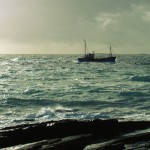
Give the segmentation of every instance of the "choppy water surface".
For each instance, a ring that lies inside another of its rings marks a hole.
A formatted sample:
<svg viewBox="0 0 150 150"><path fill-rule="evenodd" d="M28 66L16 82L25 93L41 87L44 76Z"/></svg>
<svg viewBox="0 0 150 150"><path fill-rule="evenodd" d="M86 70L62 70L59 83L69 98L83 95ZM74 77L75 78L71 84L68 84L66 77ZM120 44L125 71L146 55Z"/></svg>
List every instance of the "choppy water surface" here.
<svg viewBox="0 0 150 150"><path fill-rule="evenodd" d="M57 120L65 118L85 119L104 118L115 118L129 120L150 120L150 55L118 55L116 63L77 63L77 55L0 55L0 127L24 123L51 120Z"/></svg>

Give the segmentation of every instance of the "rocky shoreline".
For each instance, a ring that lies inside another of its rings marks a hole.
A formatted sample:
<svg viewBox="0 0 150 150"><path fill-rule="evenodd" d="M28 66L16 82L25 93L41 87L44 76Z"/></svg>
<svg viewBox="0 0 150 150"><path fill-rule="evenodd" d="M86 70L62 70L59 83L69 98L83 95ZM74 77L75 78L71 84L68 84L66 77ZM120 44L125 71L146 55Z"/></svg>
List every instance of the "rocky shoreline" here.
<svg viewBox="0 0 150 150"><path fill-rule="evenodd" d="M91 120L72 120L68 120L51 121L39 123L31 124L26 124L0 129L0 148L2 149L9 148L21 150L75 150L112 150L110 149L119 150L140 150L140 149L144 150L150 149L150 121L119 121L116 119L103 120L99 119Z"/></svg>

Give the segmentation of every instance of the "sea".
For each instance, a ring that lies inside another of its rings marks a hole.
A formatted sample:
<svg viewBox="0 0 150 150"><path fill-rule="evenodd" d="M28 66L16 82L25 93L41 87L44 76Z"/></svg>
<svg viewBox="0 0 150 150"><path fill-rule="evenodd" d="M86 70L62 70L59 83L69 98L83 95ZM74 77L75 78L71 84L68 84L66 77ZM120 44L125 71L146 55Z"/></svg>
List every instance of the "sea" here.
<svg viewBox="0 0 150 150"><path fill-rule="evenodd" d="M80 55L0 55L0 128L22 124L30 123L34 123L53 120L72 119L108 119L129 120L150 120L150 55L146 54L130 55L118 55L115 63L84 62L80 63L76 60Z"/></svg>

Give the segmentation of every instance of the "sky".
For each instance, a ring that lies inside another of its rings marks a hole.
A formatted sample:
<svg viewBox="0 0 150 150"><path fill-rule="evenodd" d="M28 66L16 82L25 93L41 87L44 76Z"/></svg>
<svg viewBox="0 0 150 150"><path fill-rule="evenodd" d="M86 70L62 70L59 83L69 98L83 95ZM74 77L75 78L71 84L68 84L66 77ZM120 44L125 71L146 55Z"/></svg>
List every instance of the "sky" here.
<svg viewBox="0 0 150 150"><path fill-rule="evenodd" d="M107 53L110 44L112 45L113 51L117 54L150 54L150 46L149 48L150 40L150 0L0 0L0 54L78 54L83 53L84 47L83 39L87 42L88 51L94 51L97 53Z"/></svg>

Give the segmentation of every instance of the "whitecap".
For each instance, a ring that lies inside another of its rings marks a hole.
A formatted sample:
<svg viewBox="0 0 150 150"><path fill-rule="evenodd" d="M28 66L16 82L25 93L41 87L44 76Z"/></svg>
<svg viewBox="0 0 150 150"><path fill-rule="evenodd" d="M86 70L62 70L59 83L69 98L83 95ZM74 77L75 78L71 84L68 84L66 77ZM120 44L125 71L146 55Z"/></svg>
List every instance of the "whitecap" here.
<svg viewBox="0 0 150 150"><path fill-rule="evenodd" d="M45 108L45 107L42 108L37 112L29 114L24 118L27 119L33 119L40 120L38 119L42 120L40 119L44 120L51 119L49 120L56 119L61 119L65 118L66 114L71 113L72 113L72 109L58 105L58 106L51 108L53 107L49 107Z"/></svg>
<svg viewBox="0 0 150 150"><path fill-rule="evenodd" d="M11 61L16 62L20 59L18 58L15 58L11 59Z"/></svg>

